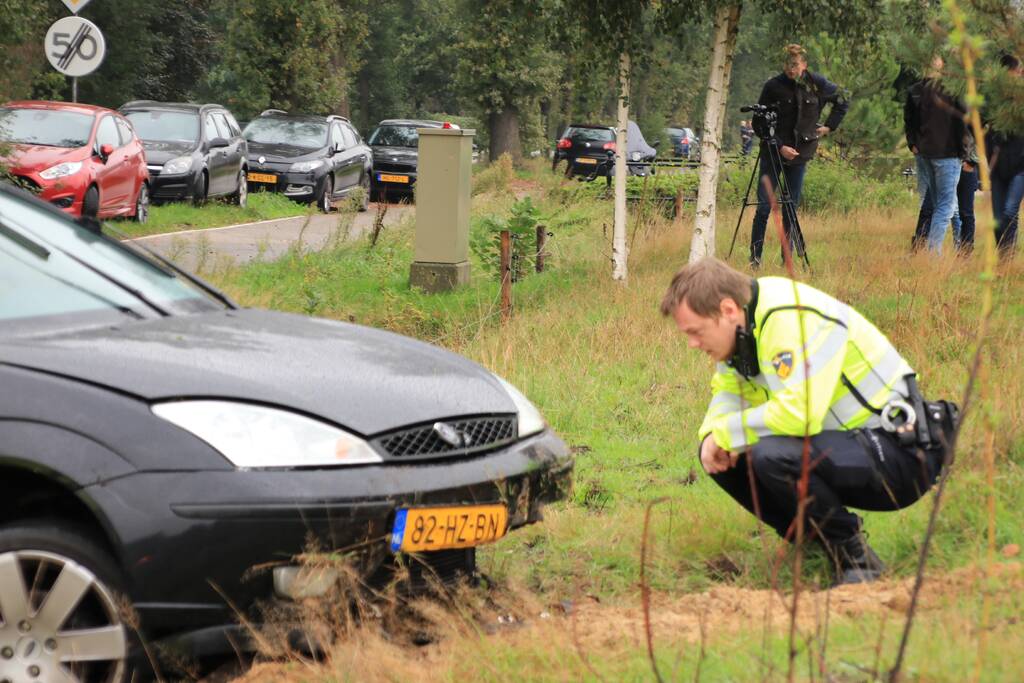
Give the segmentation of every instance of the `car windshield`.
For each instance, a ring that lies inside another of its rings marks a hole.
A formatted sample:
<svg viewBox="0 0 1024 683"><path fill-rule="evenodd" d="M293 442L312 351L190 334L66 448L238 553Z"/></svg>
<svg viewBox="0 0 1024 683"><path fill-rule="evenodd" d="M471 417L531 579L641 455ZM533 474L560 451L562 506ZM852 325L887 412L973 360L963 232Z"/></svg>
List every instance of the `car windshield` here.
<svg viewBox="0 0 1024 683"><path fill-rule="evenodd" d="M682 139L686 135L684 129L676 128L667 128L666 133L670 139L674 141L678 141Z"/></svg>
<svg viewBox="0 0 1024 683"><path fill-rule="evenodd" d="M418 148L418 137L417 126L411 125L393 125L390 124L378 126L369 138L369 145L374 146L387 146L413 148Z"/></svg>
<svg viewBox="0 0 1024 683"><path fill-rule="evenodd" d="M571 140L578 142L607 142L615 140L614 132L608 128L570 128L568 136Z"/></svg>
<svg viewBox="0 0 1024 683"><path fill-rule="evenodd" d="M67 148L83 147L88 144L94 120L94 115L75 112L30 108L0 108L0 139L9 143L39 145Z"/></svg>
<svg viewBox="0 0 1024 683"><path fill-rule="evenodd" d="M91 232L63 215L37 205L34 200L0 188L0 335L20 329L108 322L122 319L127 315L152 318L157 313L129 288L173 315L220 308L218 304L187 282L160 268L111 239Z"/></svg>
<svg viewBox="0 0 1024 683"><path fill-rule="evenodd" d="M249 141L260 144L278 144L313 149L318 149L327 145L328 127L325 122L275 117L264 117L252 121L246 127L242 136Z"/></svg>
<svg viewBox="0 0 1024 683"><path fill-rule="evenodd" d="M134 111L128 112L124 115L130 120L139 138L145 141L164 142L197 142L199 135L199 113L189 112L150 110L152 111Z"/></svg>

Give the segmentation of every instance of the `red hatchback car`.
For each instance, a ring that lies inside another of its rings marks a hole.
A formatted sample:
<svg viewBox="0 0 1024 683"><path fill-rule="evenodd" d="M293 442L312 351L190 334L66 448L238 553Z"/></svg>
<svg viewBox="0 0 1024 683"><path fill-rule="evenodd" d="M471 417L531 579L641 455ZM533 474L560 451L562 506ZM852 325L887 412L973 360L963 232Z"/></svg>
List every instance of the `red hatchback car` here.
<svg viewBox="0 0 1024 683"><path fill-rule="evenodd" d="M132 217L141 222L147 220L149 207L149 179L143 146L128 121L114 110L90 105L43 101L14 101L0 107L0 146L5 156L0 159L10 173L38 191L40 197L74 216L88 215L99 218Z"/></svg>

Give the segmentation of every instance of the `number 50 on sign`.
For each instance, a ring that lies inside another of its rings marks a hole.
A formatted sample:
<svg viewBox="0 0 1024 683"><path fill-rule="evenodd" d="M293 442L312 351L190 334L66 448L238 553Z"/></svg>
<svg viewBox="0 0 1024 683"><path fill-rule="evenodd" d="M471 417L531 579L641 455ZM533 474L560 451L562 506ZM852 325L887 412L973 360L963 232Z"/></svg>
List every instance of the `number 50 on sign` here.
<svg viewBox="0 0 1024 683"><path fill-rule="evenodd" d="M77 77L88 75L98 68L105 55L105 40L97 26L86 19L76 16L70 16L56 21L49 29L46 35L44 47L47 59L56 70L68 76Z"/></svg>

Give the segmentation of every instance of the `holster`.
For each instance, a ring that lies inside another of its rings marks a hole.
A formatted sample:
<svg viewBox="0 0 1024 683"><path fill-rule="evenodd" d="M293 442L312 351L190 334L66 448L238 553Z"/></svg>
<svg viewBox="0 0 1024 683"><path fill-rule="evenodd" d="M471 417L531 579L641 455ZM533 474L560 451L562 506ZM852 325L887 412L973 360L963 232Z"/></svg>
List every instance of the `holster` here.
<svg viewBox="0 0 1024 683"><path fill-rule="evenodd" d="M917 422L915 427L917 446L924 450L943 450L951 445L953 437L959 424L960 411L956 403L944 400L932 401L925 401L920 393L914 375L908 375L906 379L909 391L911 404L917 416Z"/></svg>

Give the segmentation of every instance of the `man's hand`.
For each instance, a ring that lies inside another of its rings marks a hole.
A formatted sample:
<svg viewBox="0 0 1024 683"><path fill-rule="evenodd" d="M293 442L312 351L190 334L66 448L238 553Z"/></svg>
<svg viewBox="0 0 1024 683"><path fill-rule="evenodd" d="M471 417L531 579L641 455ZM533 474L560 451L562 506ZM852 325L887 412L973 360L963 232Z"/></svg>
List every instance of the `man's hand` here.
<svg viewBox="0 0 1024 683"><path fill-rule="evenodd" d="M794 148L786 145L782 145L779 150L781 155L785 160L790 161L794 159L799 156L799 152Z"/></svg>
<svg viewBox="0 0 1024 683"><path fill-rule="evenodd" d="M726 471L735 465L739 454L733 454L719 447L710 434L702 441L700 456L702 465L707 473L712 474L717 474Z"/></svg>
<svg viewBox="0 0 1024 683"><path fill-rule="evenodd" d="M821 126L816 129L816 132L819 138L824 137L830 133L831 129L827 126Z"/></svg>

